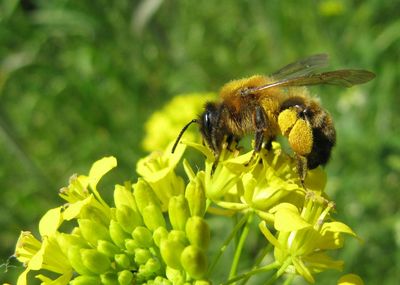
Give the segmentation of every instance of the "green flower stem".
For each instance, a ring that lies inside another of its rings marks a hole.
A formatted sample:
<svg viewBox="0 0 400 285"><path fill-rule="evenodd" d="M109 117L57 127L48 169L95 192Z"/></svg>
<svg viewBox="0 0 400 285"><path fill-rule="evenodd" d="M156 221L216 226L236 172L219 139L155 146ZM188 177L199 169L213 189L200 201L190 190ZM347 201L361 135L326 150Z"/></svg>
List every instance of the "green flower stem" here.
<svg viewBox="0 0 400 285"><path fill-rule="evenodd" d="M222 285L226 285L234 283L242 279L248 279L252 276L258 274L267 272L274 269L279 268L279 264L278 262L274 262L270 264L262 267L237 276L228 280L227 282L220 284Z"/></svg>
<svg viewBox="0 0 400 285"><path fill-rule="evenodd" d="M249 212L245 215L241 218L241 219L236 225L229 236L227 238L222 245L220 249L214 258L209 268L208 275L210 275L210 274L216 265L220 257L225 251L226 250L228 245L232 239L236 236L236 234L247 220L248 220L248 215L250 214Z"/></svg>
<svg viewBox="0 0 400 285"><path fill-rule="evenodd" d="M247 221L245 226L244 227L237 246L235 252L231 268L229 275L229 279L236 275L237 269L239 263L242 250L246 239L250 230L250 226L253 219L254 214L253 212L249 212L247 216Z"/></svg>
<svg viewBox="0 0 400 285"><path fill-rule="evenodd" d="M278 270L270 279L266 284L266 285L270 285L274 283L281 275L285 273L285 269L286 270L288 266L292 264L292 258L290 257L288 257L283 263Z"/></svg>
<svg viewBox="0 0 400 285"><path fill-rule="evenodd" d="M256 270L267 254L271 252L273 248L273 245L271 244L267 244L269 245L265 246L259 254L251 270ZM248 277L242 280L241 284L243 285L246 284L251 277L251 276Z"/></svg>
<svg viewBox="0 0 400 285"><path fill-rule="evenodd" d="M284 285L289 285L291 284L293 280L296 275L294 274L290 274L283 284Z"/></svg>

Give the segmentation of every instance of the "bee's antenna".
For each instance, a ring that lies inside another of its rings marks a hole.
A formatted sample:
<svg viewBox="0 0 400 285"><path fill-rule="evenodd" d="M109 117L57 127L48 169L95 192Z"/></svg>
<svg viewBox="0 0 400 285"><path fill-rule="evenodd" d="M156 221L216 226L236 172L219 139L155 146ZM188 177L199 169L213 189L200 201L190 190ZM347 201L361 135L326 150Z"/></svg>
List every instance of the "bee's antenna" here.
<svg viewBox="0 0 400 285"><path fill-rule="evenodd" d="M189 126L193 123L198 123L198 120L196 119L194 119L192 120L183 127L178 136L172 148L171 154L172 152L173 154L182 136Z"/></svg>

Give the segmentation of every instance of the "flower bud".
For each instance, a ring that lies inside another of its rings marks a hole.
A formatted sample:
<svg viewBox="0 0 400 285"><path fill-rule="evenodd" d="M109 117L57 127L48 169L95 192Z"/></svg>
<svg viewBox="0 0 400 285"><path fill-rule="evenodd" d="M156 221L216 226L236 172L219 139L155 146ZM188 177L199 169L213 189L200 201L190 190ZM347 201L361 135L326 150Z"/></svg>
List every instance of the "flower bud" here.
<svg viewBox="0 0 400 285"><path fill-rule="evenodd" d="M102 240L99 240L97 246L97 250L101 253L111 258L113 257L120 252L120 249L111 242Z"/></svg>
<svg viewBox="0 0 400 285"><path fill-rule="evenodd" d="M118 277L116 273L114 272L108 272L104 274L100 274L101 284L108 285L119 285L118 281Z"/></svg>
<svg viewBox="0 0 400 285"><path fill-rule="evenodd" d="M159 227L166 227L165 219L164 218L160 208L158 207L154 204L149 204L149 205L143 208L143 210L142 214L144 222L147 228L148 228L152 231L156 230Z"/></svg>
<svg viewBox="0 0 400 285"><path fill-rule="evenodd" d="M83 207L82 208L79 216L84 219L88 219L93 221L104 226L108 225L110 220L110 218L109 211L107 211L100 206L98 201L92 198L90 204L89 204Z"/></svg>
<svg viewBox="0 0 400 285"><path fill-rule="evenodd" d="M78 276L72 280L71 280L69 284L74 285L95 285L102 284L100 278L96 276L92 276L82 275L83 276Z"/></svg>
<svg viewBox="0 0 400 285"><path fill-rule="evenodd" d="M68 249L71 247L76 246L80 248L88 247L86 246L88 245L86 240L81 237L83 236L72 234L60 233L57 238L57 241L62 252L67 256L68 254Z"/></svg>
<svg viewBox="0 0 400 285"><path fill-rule="evenodd" d="M135 257L135 263L141 265L146 263L152 256L151 252L147 249L141 248L137 248L135 251L134 255Z"/></svg>
<svg viewBox="0 0 400 285"><path fill-rule="evenodd" d="M186 237L186 235L184 231L175 230L171 230L168 234L168 240L173 241L177 241L185 245L188 245L188 241Z"/></svg>
<svg viewBox="0 0 400 285"><path fill-rule="evenodd" d="M160 247L160 244L163 239L167 239L168 237L168 231L163 227L158 227L153 233L153 237L154 243L158 246L156 247Z"/></svg>
<svg viewBox="0 0 400 285"><path fill-rule="evenodd" d="M195 245L204 250L206 250L208 247L210 239L210 230L208 225L204 219L200 217L196 216L189 218L186 224L186 235L191 245Z"/></svg>
<svg viewBox="0 0 400 285"><path fill-rule="evenodd" d="M96 246L97 246L98 239L99 240L110 240L110 237L109 232L107 228L101 224L88 219L80 219L78 220L79 228L84 239L88 241L91 245Z"/></svg>
<svg viewBox="0 0 400 285"><path fill-rule="evenodd" d="M101 253L94 249L81 249L82 261L85 266L91 271L94 273L100 274L105 272L109 269L111 264L110 261L107 256Z"/></svg>
<svg viewBox="0 0 400 285"><path fill-rule="evenodd" d="M139 178L137 183L133 185L134 190L133 194L135 198L139 211L143 214L143 212L144 208L148 206L150 204L159 205L159 202L155 194L152 189L145 180Z"/></svg>
<svg viewBox="0 0 400 285"><path fill-rule="evenodd" d="M172 285L174 284L169 280L164 277L160 276L157 276L154 280L154 284Z"/></svg>
<svg viewBox="0 0 400 285"><path fill-rule="evenodd" d="M81 254L80 249L81 251L81 248L77 246L73 246L68 249L67 257L71 265L78 274L83 275L89 275L93 274L84 264L82 260Z"/></svg>
<svg viewBox="0 0 400 285"><path fill-rule="evenodd" d="M130 268L131 264L131 262L129 258L126 254L116 254L114 257L116 264L118 264L121 268L125 269Z"/></svg>
<svg viewBox="0 0 400 285"><path fill-rule="evenodd" d="M199 216L203 217L205 213L206 204L206 200L205 193L202 183L199 177L201 176L204 181L204 172L199 172L198 177L197 177L193 180L190 181L186 188L185 195L189 205L191 216Z"/></svg>
<svg viewBox="0 0 400 285"><path fill-rule="evenodd" d="M170 267L176 269L181 269L180 258L182 252L185 247L185 245L178 241L164 240L161 243L160 249L161 255L165 263Z"/></svg>
<svg viewBox="0 0 400 285"><path fill-rule="evenodd" d="M183 230L185 229L185 225L187 220L190 215L190 212L188 204L186 198L182 195L178 196L175 196L170 198L169 202L168 211L170 220L172 227L176 230Z"/></svg>
<svg viewBox="0 0 400 285"><path fill-rule="evenodd" d="M122 228L125 232L130 233L137 227L141 225L142 225L142 220L140 214L129 207L124 205L119 206L121 207L116 208L116 219Z"/></svg>
<svg viewBox="0 0 400 285"><path fill-rule="evenodd" d="M133 277L134 277L132 272L128 270L124 270L118 273L118 284L121 285L126 285L135 284L131 281L133 281Z"/></svg>
<svg viewBox="0 0 400 285"><path fill-rule="evenodd" d="M155 258L152 258L148 259L145 265L146 269L150 272L152 272L156 274L160 271L161 267L161 265L159 260Z"/></svg>
<svg viewBox="0 0 400 285"><path fill-rule="evenodd" d="M181 264L182 266L189 275L196 279L199 279L203 277L207 271L207 260L205 255L203 251L198 247L192 245L188 245L183 251L180 257Z"/></svg>
<svg viewBox="0 0 400 285"><path fill-rule="evenodd" d="M132 254L134 254L135 250L140 247L138 242L136 240L132 239L126 239L125 242L125 247L127 251L127 253Z"/></svg>
<svg viewBox="0 0 400 285"><path fill-rule="evenodd" d="M186 276L185 272L183 272L180 270L175 269L168 266L167 265L166 271L166 275L168 279L168 280L172 281L173 284L184 284L185 282Z"/></svg>
<svg viewBox="0 0 400 285"><path fill-rule="evenodd" d="M114 194L114 200L116 208L118 208L124 205L129 207L134 210L137 210L136 202L132 191L132 186L129 182L124 185L125 186L119 185L115 185Z"/></svg>
<svg viewBox="0 0 400 285"><path fill-rule="evenodd" d="M139 226L134 229L132 233L132 236L139 245L139 246L144 248L148 248L153 245L153 243L152 234L148 228L141 226Z"/></svg>
<svg viewBox="0 0 400 285"><path fill-rule="evenodd" d="M129 237L128 235L122 228L115 220L111 220L110 222L109 231L112 241L119 247L122 248L125 244L125 239L128 239Z"/></svg>

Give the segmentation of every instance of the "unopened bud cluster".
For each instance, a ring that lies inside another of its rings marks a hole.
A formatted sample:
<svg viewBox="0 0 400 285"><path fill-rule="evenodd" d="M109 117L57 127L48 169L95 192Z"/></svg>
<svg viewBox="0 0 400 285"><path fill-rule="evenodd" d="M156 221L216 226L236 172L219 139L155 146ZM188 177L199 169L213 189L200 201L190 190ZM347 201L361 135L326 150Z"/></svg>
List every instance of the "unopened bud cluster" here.
<svg viewBox="0 0 400 285"><path fill-rule="evenodd" d="M140 178L136 184L115 185L114 194L115 207L110 207L99 197L96 189L98 179L90 176L72 177L69 187L62 189L61 196L69 202L66 206L49 211L41 221L42 229L51 222L54 228L50 230L43 230L43 240L51 240L52 247L49 253L48 242L40 242L27 231L22 234L18 243L16 253L17 258L26 264L28 270L49 269L62 275L56 280L63 284L69 283L74 285L95 284L208 284L206 277L208 266L207 251L210 240L210 229L204 218L206 201L204 190L201 183L196 183L196 179L187 185L180 194L159 199L155 189L144 179ZM76 225L69 234L58 231L60 224L69 220L76 220ZM38 265L34 264L35 256L41 255L43 262ZM18 283L25 284L26 276L21 276ZM56 263L63 263L63 269L57 268ZM50 279L42 275L38 278L43 281ZM168 173L169 177L178 178L174 173ZM92 169L91 173L99 172L103 175L106 171L96 171ZM59 261L53 258L58 255ZM103 165L109 162L103 160Z"/></svg>

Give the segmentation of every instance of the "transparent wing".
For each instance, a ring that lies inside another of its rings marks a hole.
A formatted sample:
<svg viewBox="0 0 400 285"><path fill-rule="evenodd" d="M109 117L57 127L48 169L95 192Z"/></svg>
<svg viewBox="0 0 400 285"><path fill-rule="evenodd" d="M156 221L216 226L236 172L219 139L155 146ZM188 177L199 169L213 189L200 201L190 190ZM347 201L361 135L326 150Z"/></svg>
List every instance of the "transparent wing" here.
<svg viewBox="0 0 400 285"><path fill-rule="evenodd" d="M327 54L316 54L299 60L289 64L283 67L277 71L270 75L276 80L280 80L285 79L295 78L315 73L316 70L328 65L329 58Z"/></svg>
<svg viewBox="0 0 400 285"><path fill-rule="evenodd" d="M345 87L350 87L354 85L361 84L367 82L371 80L375 77L375 74L369 71L363 70L343 69L345 70L339 70L304 76L280 80L269 84L256 87L249 88L243 91L246 93L244 95L274 87L306 86L315 85L325 84L334 85Z"/></svg>

